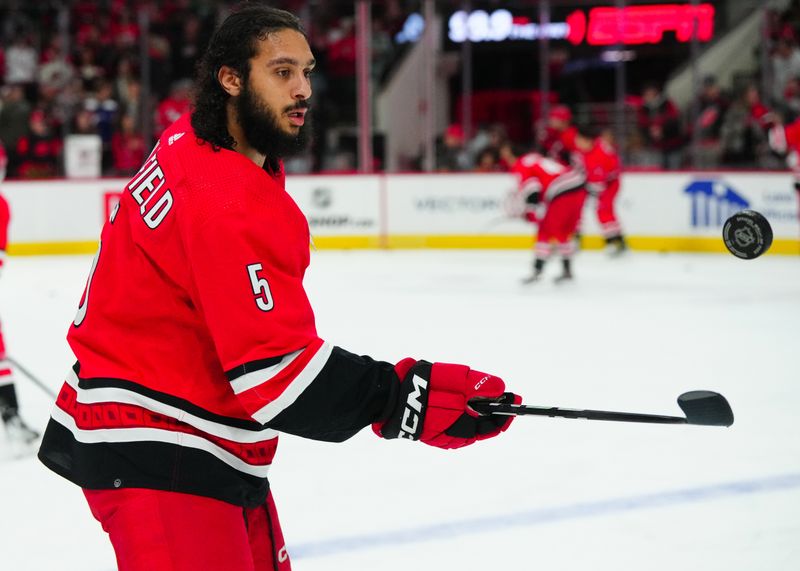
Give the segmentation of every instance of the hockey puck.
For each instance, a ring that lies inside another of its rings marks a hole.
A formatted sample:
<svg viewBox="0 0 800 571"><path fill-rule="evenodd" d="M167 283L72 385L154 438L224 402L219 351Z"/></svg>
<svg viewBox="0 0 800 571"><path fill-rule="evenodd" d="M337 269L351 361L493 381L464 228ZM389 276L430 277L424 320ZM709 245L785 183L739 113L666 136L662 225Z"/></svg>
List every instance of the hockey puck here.
<svg viewBox="0 0 800 571"><path fill-rule="evenodd" d="M736 213L726 220L722 233L726 248L735 256L742 259L753 259L763 254L770 248L773 238L771 226L763 215L753 210L743 210Z"/></svg>

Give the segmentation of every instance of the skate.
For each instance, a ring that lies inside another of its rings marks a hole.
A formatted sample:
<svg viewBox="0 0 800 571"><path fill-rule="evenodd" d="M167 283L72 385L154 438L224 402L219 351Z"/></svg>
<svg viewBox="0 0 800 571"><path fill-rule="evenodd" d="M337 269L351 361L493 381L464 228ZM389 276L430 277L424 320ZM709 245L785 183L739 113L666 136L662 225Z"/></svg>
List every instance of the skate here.
<svg viewBox="0 0 800 571"><path fill-rule="evenodd" d="M617 258L623 255L628 249L624 239L620 238L610 240L606 246L606 251L610 258Z"/></svg>
<svg viewBox="0 0 800 571"><path fill-rule="evenodd" d="M16 411L4 412L3 416L5 433L5 439L12 457L18 458L35 454L37 447L36 445L41 435L26 424Z"/></svg>
<svg viewBox="0 0 800 571"><path fill-rule="evenodd" d="M571 281L573 280L573 275L571 269L571 260L568 258L563 258L562 261L562 273L554 279L554 283L559 284Z"/></svg>
<svg viewBox="0 0 800 571"><path fill-rule="evenodd" d="M532 274L526 277L521 280L522 285L528 285L540 281L542 272L541 270L535 270Z"/></svg>
<svg viewBox="0 0 800 571"><path fill-rule="evenodd" d="M573 277L572 273L568 270L564 270L561 274L554 279L554 283L559 284L572 281Z"/></svg>
<svg viewBox="0 0 800 571"><path fill-rule="evenodd" d="M521 282L524 285L532 284L540 280L545 264L545 259L541 258L535 258L533 266L533 271L531 275L527 277L522 279Z"/></svg>

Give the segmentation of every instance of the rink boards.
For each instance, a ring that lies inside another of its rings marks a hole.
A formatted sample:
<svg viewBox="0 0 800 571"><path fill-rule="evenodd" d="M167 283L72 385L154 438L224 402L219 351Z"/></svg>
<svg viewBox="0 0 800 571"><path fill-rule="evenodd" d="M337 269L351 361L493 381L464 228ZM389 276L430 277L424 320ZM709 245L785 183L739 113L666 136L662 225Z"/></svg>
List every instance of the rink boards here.
<svg viewBox="0 0 800 571"><path fill-rule="evenodd" d="M287 177L287 189L307 217L316 248L530 248L534 226L510 215L515 209L509 197L517 185L511 174L449 174L321 175ZM618 217L633 249L663 251L692 251L725 252L720 235L726 217L747 207L763 213L771 223L775 237L770 254L800 254L800 225L798 221L798 199L788 172L681 172L624 172L617 202ZM127 182L123 179L99 179L95 180L7 181L2 188L12 211L9 254L89 253L95 251L101 228ZM595 202L591 198L586 204L582 226L585 248L601 247L603 243L595 214Z"/></svg>

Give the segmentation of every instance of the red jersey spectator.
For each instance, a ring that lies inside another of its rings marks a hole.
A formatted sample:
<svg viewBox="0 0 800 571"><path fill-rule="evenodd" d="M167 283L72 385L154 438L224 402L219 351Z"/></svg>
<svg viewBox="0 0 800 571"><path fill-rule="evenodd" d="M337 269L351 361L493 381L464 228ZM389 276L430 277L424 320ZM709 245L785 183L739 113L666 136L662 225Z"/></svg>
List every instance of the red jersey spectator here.
<svg viewBox="0 0 800 571"><path fill-rule="evenodd" d="M160 103L157 110L155 135L158 136L170 125L181 116L189 111L191 102L190 96L192 84L190 80L181 80L174 83L168 97Z"/></svg>
<svg viewBox="0 0 800 571"><path fill-rule="evenodd" d="M23 178L42 178L55 176L58 171L59 160L63 145L62 141L52 130L43 111L37 110L31 113L29 124L30 130L29 135L19 138L16 149L17 158L19 162L18 175Z"/></svg>
<svg viewBox="0 0 800 571"><path fill-rule="evenodd" d="M680 122L680 115L677 108L662 92L655 84L649 84L644 89L642 95L642 105L638 112L637 122L646 145L657 154L662 167L666 169L674 169L680 166L680 151L684 141L681 131Z"/></svg>
<svg viewBox="0 0 800 571"><path fill-rule="evenodd" d="M120 129L114 133L111 144L112 150L114 170L117 175L130 175L135 173L144 161L145 155L145 146L143 136L136 132L136 127L133 115L125 114L120 121Z"/></svg>
<svg viewBox="0 0 800 571"><path fill-rule="evenodd" d="M723 93L715 77L709 76L703 79L703 86L697 98L699 113L692 128L696 131L696 136L699 144L694 153L694 166L698 168L712 168L718 165L722 153L721 139L721 129L725 115L730 103Z"/></svg>

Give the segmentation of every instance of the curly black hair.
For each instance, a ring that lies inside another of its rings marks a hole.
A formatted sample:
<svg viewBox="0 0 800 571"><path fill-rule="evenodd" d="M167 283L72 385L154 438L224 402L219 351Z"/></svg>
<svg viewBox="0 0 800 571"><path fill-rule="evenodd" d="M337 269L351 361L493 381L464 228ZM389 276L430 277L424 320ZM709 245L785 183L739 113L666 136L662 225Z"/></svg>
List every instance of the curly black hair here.
<svg viewBox="0 0 800 571"><path fill-rule="evenodd" d="M286 29L290 29L306 35L298 18L291 13L254 2L245 2L238 5L216 30L196 69L194 105L191 115L191 123L198 138L207 141L217 150L221 148L232 150L236 143L227 128L226 104L230 96L221 86L217 77L219 69L223 66L228 66L237 72L245 83L248 79L250 70L249 60L258 54L258 41L263 40L272 33Z"/></svg>

